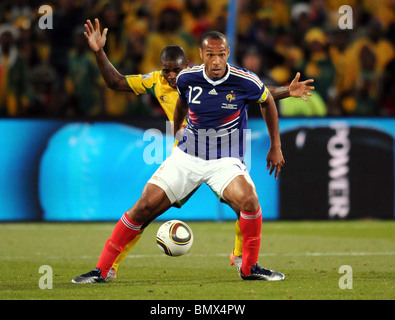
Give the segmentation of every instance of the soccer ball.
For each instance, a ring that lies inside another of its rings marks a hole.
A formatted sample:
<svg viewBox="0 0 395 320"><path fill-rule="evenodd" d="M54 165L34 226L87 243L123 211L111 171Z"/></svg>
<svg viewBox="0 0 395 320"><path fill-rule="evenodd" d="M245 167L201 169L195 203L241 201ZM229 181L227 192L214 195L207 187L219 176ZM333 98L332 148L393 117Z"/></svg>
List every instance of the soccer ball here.
<svg viewBox="0 0 395 320"><path fill-rule="evenodd" d="M191 247L193 243L193 233L191 229L185 222L178 220L171 220L162 224L159 228L157 233L156 240L158 246L166 255L173 256L179 256L184 254L188 252Z"/></svg>

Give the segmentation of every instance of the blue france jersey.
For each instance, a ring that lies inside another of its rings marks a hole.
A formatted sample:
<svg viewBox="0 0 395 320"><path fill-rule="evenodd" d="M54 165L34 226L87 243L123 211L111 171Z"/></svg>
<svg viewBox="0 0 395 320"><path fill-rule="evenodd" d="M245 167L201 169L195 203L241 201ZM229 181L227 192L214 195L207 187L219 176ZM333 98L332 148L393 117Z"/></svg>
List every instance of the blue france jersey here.
<svg viewBox="0 0 395 320"><path fill-rule="evenodd" d="M247 127L248 101L264 102L269 92L257 75L245 69L228 64L226 73L221 79L215 80L209 79L204 70L204 64L185 69L178 75L177 86L180 98L188 105L187 126L182 137L179 141L178 146L183 151L206 160L210 160L225 157L236 157L243 160L245 152L245 142Z"/></svg>

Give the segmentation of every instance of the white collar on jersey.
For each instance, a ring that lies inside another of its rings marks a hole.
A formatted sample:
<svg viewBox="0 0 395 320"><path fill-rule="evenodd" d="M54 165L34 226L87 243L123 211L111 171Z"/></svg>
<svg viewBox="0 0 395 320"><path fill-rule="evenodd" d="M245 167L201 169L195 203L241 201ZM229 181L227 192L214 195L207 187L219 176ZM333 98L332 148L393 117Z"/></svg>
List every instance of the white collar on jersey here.
<svg viewBox="0 0 395 320"><path fill-rule="evenodd" d="M206 80L211 84L214 86L218 85L222 83L228 79L230 72L230 67L228 63L227 64L227 70L225 74L221 79L215 80L210 79L206 74L205 70L205 66L203 69L203 75Z"/></svg>

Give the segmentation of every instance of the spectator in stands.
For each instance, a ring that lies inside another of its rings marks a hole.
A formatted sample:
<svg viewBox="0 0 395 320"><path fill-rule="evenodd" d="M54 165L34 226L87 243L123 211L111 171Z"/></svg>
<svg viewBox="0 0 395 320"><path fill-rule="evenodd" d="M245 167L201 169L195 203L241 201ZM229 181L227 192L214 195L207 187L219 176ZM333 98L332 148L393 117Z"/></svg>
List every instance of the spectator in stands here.
<svg viewBox="0 0 395 320"><path fill-rule="evenodd" d="M352 49L354 52L355 62L359 61L359 56L362 46L369 46L371 50L372 50L376 57L376 65L378 73L382 73L387 63L395 57L395 48L394 44L387 40L384 36L383 29L381 24L378 20L372 19L369 23L366 30L366 34L356 40L352 45Z"/></svg>
<svg viewBox="0 0 395 320"><path fill-rule="evenodd" d="M306 66L306 72L302 72L302 77L314 77L316 88L327 105L329 115L349 115L358 109L356 99L349 96L360 90L355 87L360 83L362 73L361 49L366 46L363 56L375 55L375 73L386 79L382 86L388 87L387 81L391 73L386 67L395 57L394 32L395 2L391 0L376 1L364 0L350 0L346 3L353 8L354 28L343 32L338 27L339 7L345 3L341 0L258 0L239 0L238 5L237 36L234 55L239 64L243 64L242 59L251 44L258 47L258 53L263 58L261 62L265 75L271 73L282 84L287 76L292 77L295 70L303 70L301 62ZM61 0L48 2L53 6L53 30L38 30L39 8L43 1L22 1L2 0L0 4L0 23L8 23L24 31L21 43L38 54L37 65L29 64L29 70L33 77L26 77L27 85L33 85L35 99L30 108L18 108L17 114L42 114L46 110L53 114L64 98L64 76L69 73L67 61L68 52L72 47L72 32L75 26L80 26L85 18L95 14L99 16L104 26L110 29L108 55L111 62L125 74L145 73L161 67L155 65L157 52L167 45L176 44L185 48L192 65L201 63L196 44L199 35L207 29L216 30L226 34L229 0L158 0L114 1L106 0L84 1ZM110 90L104 89L105 114L109 116L122 116L140 111L153 101L141 101L129 95L113 94ZM387 101L381 110L388 110L389 97L379 93L378 103ZM335 34L329 41L326 35L328 28L337 29ZM317 36L319 32L308 34L314 26L325 35ZM0 95L3 102L2 114L10 114L4 108L4 90ZM43 85L38 82L39 77L48 80ZM11 109L16 111L15 104L11 103ZM306 40L315 37L315 42ZM34 41L29 41L28 37L34 37ZM317 41L321 48L317 51ZM113 101L109 105L105 101ZM251 54L247 59L254 58Z"/></svg>
<svg viewBox="0 0 395 320"><path fill-rule="evenodd" d="M310 13L309 11L311 21L313 26L320 27L320 28L325 27L328 17L325 0L311 0L310 3Z"/></svg>
<svg viewBox="0 0 395 320"><path fill-rule="evenodd" d="M69 51L73 46L73 30L78 26L83 24L83 19L82 8L77 6L72 0L59 0L53 11L53 29L46 30L50 43L50 64L56 69L58 80L58 89L60 94L64 89L64 80L68 70L68 55Z"/></svg>
<svg viewBox="0 0 395 320"><path fill-rule="evenodd" d="M295 39L295 43L302 44L306 33L312 26L312 22L310 18L310 6L306 3L295 3L291 8L291 20L290 24L293 38Z"/></svg>
<svg viewBox="0 0 395 320"><path fill-rule="evenodd" d="M357 79L355 86L355 95L357 103L356 105L356 109L353 115L362 115L375 116L379 114L378 99L378 88L380 80L381 73L376 66L378 62L375 53L367 46L362 47L360 52L359 59L361 66Z"/></svg>
<svg viewBox="0 0 395 320"><path fill-rule="evenodd" d="M386 116L395 116L395 80L394 82L395 76L395 58L388 63L386 67L380 83L379 92L379 99L381 107L380 114Z"/></svg>
<svg viewBox="0 0 395 320"><path fill-rule="evenodd" d="M259 77L266 86L275 86L279 84L273 80L269 75L265 73L265 69L263 67L263 58L256 47L250 47L244 54L241 62L241 66L246 69L251 71L258 75ZM249 117L260 117L261 115L259 106L254 101L249 103L248 113Z"/></svg>
<svg viewBox="0 0 395 320"><path fill-rule="evenodd" d="M157 61L157 55L165 46L176 44L183 47L190 61L191 65L196 64L201 62L200 58L198 55L197 43L191 35L182 30L182 18L181 11L176 6L166 6L161 13L159 23L155 31L149 34L147 38L146 49L141 68L141 73L147 73L160 68Z"/></svg>
<svg viewBox="0 0 395 320"><path fill-rule="evenodd" d="M42 47L31 38L24 41L22 49L28 63L28 71L29 75L28 78L32 88L31 100L25 116L38 116L43 117L53 115L57 115L57 108L55 108L54 93L57 75L54 68L48 63L48 54L47 47L44 51Z"/></svg>
<svg viewBox="0 0 395 320"><path fill-rule="evenodd" d="M68 92L69 100L68 98L61 113L82 116L95 116L102 115L104 111L100 94L104 92L104 86L100 88L100 73L96 65L95 59L92 53L88 48L83 34L84 30L81 26L74 30L74 46L70 52L68 60L68 73L66 79L66 88Z"/></svg>
<svg viewBox="0 0 395 320"><path fill-rule="evenodd" d="M197 42L200 41L201 36L212 26L212 22L208 13L209 8L206 0L185 0L185 8L183 14L184 25L185 29L194 37Z"/></svg>
<svg viewBox="0 0 395 320"><path fill-rule="evenodd" d="M336 94L335 97L336 100L330 114L338 116L348 113L345 110L346 106L343 101L346 97L345 103L348 101L348 94L354 85L355 83L355 58L349 44L351 40L349 31L335 28L330 34L329 54L336 71L334 82L334 86Z"/></svg>
<svg viewBox="0 0 395 320"><path fill-rule="evenodd" d="M15 43L18 37L18 31L12 26L8 24L4 24L0 26L0 115L7 116L16 116L25 114L27 108L29 104L30 91L29 88L27 64L24 58L20 54L18 49Z"/></svg>
<svg viewBox="0 0 395 320"><path fill-rule="evenodd" d="M112 31L108 33L107 37L109 45L107 49L107 55L112 64L122 72L128 73L127 67L130 57L127 56L128 42L129 40L124 30L123 15L120 2L104 0L98 2L96 9L99 14L99 18L103 25ZM128 114L128 108L129 98L127 94L121 93L116 94L105 86L105 84L100 76L101 87L104 87L103 94L105 114L108 116L120 116Z"/></svg>
<svg viewBox="0 0 395 320"><path fill-rule="evenodd" d="M273 15L272 11L265 9L261 9L257 14L257 19L253 21L243 44L242 43L242 47L248 48L252 43L257 48L260 54L264 57L263 66L265 68L269 68L273 65L273 61L275 58L275 54L274 50L276 31L273 25Z"/></svg>
<svg viewBox="0 0 395 320"><path fill-rule="evenodd" d="M118 66L126 57L126 46L127 40L123 24L119 22L122 21L122 17L119 5L113 1L100 1L97 6L97 10L100 11L99 18L105 26L112 31L107 36L110 44L107 49L108 53L108 56L112 63Z"/></svg>
<svg viewBox="0 0 395 320"><path fill-rule="evenodd" d="M328 52L328 40L326 35L320 28L312 28L307 32L305 37L306 49L306 53L304 67L304 75L315 80L315 85L316 91L327 103L330 98L334 98L330 95L334 91L335 69Z"/></svg>

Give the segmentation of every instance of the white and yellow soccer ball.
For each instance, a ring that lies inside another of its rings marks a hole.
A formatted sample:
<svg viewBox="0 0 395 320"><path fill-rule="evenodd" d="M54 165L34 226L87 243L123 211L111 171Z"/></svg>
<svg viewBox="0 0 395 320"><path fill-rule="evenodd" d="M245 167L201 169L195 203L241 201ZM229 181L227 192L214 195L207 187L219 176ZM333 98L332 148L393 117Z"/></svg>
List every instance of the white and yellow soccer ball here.
<svg viewBox="0 0 395 320"><path fill-rule="evenodd" d="M169 220L160 226L157 233L156 240L158 246L166 255L173 256L179 256L187 253L190 249L193 243L193 234L192 230L185 222L178 220Z"/></svg>

